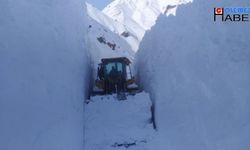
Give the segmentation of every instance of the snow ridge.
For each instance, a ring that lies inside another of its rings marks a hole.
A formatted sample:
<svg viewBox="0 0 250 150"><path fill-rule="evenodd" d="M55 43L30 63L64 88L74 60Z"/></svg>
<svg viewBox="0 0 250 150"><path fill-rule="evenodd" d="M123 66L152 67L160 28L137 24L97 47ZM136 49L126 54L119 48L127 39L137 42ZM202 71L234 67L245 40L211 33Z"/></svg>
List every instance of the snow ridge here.
<svg viewBox="0 0 250 150"><path fill-rule="evenodd" d="M185 4L189 2L192 2L192 0L168 0L170 1L162 0L115 0L105 8L104 8L102 12L107 16L108 16L117 22L125 26L125 31L131 33L134 37L135 38L131 40L127 40L132 46L135 51L137 50L140 43L140 42L144 36L145 32L150 29L153 25L154 26L157 19L160 14L173 15L175 15L176 10L178 5L183 4Z"/></svg>
<svg viewBox="0 0 250 150"><path fill-rule="evenodd" d="M120 35L131 47L133 51L137 51L140 43L143 38L146 31L150 29L154 26L157 19L160 14L171 15L175 15L176 10L178 5L187 3L193 0L168 0L170 1L162 0L115 0L111 3L101 11L100 11L89 4L87 4L88 12L89 16L113 32Z"/></svg>

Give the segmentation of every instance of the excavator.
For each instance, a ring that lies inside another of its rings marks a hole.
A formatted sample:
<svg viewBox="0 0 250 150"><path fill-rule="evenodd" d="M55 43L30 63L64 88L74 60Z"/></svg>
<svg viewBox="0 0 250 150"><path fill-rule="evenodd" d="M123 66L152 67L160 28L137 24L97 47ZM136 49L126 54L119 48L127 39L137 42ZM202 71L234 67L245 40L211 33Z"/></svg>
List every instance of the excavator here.
<svg viewBox="0 0 250 150"><path fill-rule="evenodd" d="M136 83L135 77L132 75L131 68L131 62L128 58L124 57L117 57L115 58L105 58L101 59L101 63L98 65L97 72L97 77L94 84L93 88L92 95L98 95L117 94L118 99L126 99L125 93L131 94L135 94L139 89Z"/></svg>

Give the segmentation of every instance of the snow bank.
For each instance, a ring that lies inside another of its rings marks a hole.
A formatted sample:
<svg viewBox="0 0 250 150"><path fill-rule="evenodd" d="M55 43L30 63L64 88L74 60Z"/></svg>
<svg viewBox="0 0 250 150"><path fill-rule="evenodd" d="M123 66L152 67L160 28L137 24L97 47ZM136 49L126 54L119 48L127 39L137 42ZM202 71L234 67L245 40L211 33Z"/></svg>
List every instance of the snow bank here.
<svg viewBox="0 0 250 150"><path fill-rule="evenodd" d="M83 150L83 105L88 77L88 63L87 50L84 43L85 25L84 3L79 0L70 1L62 0L39 0L35 1L25 0L19 1L1 0L0 3L0 100L0 150L7 150Z"/></svg>
<svg viewBox="0 0 250 150"><path fill-rule="evenodd" d="M145 36L140 47L137 58L138 75L141 83L147 91L150 91L156 107L156 119L159 132L159 135L154 144L154 149L191 150L198 150L202 149L215 150L248 150L250 147L249 138L250 140L250 93L250 45L249 41L250 37L249 23L225 23L213 21L213 7L218 6L250 6L250 2L245 0L235 1L231 0L215 1L206 1L198 0L193 3L178 7L177 16L161 17L155 27L149 32Z"/></svg>

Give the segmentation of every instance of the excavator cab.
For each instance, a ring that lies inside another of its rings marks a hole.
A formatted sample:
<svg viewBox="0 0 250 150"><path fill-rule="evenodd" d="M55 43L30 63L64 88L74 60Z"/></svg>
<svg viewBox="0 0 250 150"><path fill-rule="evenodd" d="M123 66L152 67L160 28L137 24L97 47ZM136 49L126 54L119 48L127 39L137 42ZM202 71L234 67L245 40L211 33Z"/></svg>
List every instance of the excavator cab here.
<svg viewBox="0 0 250 150"><path fill-rule="evenodd" d="M131 62L128 58L124 57L120 57L116 58L108 58L102 59L100 64L98 65L97 78L95 81L95 89L99 89L96 91L92 92L96 95L97 94L110 94L115 93L119 94L121 93L130 92L138 89L137 85L135 83L135 79L132 74L130 66Z"/></svg>

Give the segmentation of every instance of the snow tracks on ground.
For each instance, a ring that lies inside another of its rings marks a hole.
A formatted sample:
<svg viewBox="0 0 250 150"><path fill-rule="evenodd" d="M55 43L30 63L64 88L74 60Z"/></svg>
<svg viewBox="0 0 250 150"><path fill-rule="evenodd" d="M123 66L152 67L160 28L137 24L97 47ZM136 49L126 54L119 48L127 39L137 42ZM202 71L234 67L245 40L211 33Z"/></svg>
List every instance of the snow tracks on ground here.
<svg viewBox="0 0 250 150"><path fill-rule="evenodd" d="M85 150L99 150L126 149L128 148L132 150L134 149L139 150L141 149L146 150L148 141L153 137L154 132L153 127L151 121L151 102L148 94L143 92L133 96L128 96L127 100L121 101L117 100L116 95L102 96L96 96L91 98L86 105L85 112L85 123L86 121L85 130Z"/></svg>

